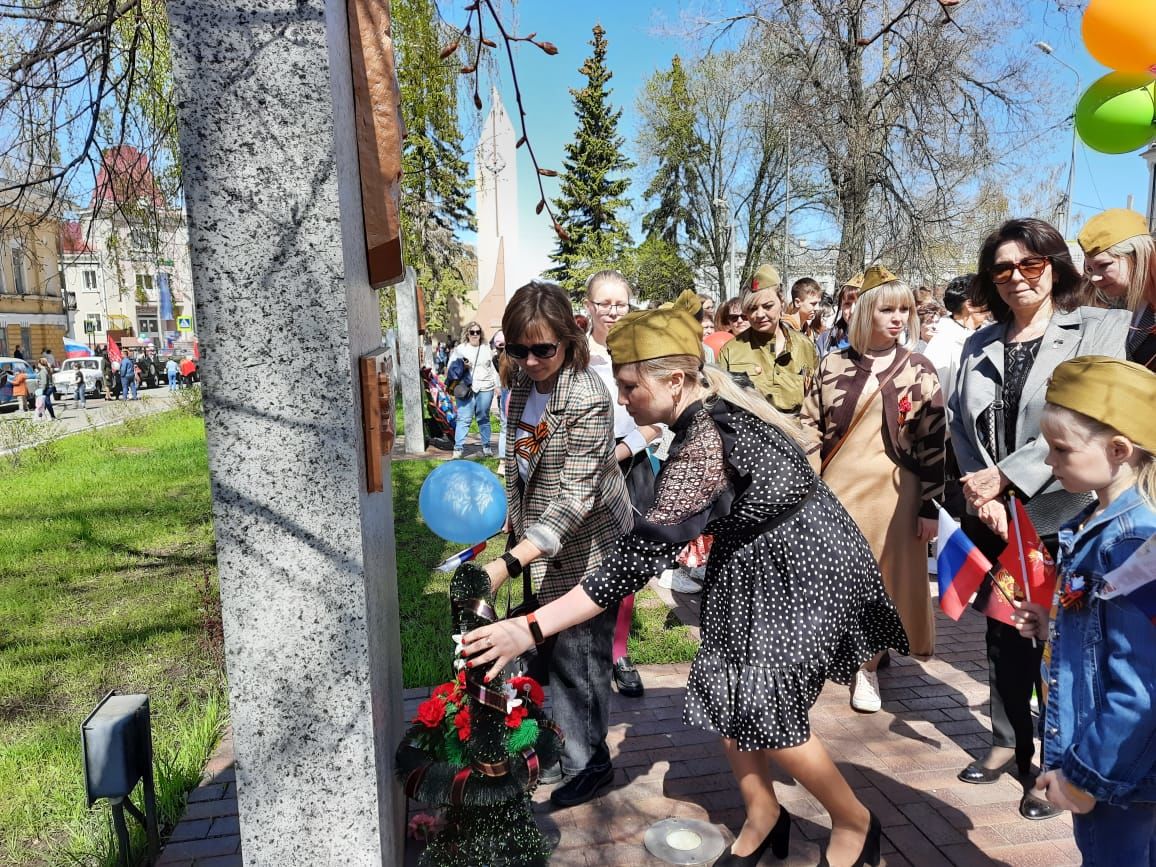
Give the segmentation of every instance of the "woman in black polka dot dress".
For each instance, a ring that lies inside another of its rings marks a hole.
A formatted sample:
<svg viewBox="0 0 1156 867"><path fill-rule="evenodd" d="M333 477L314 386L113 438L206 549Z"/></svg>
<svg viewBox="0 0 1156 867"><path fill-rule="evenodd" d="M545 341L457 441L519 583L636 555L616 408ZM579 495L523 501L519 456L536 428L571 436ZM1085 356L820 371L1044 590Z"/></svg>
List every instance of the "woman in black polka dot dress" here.
<svg viewBox="0 0 1156 867"><path fill-rule="evenodd" d="M907 653L907 639L866 541L841 505L811 469L799 444L798 426L713 367L703 368L691 339L699 325L683 307L698 303L689 298L669 308L630 314L611 333L608 342L622 401L638 424L667 423L675 431L674 445L656 480L655 500L596 573L560 599L538 610L534 624L522 617L481 628L466 636L465 646L472 665L493 663L492 673L540 639L593 616L671 564L685 543L705 531L715 537L702 591L702 646L692 666L687 688L685 722L720 734L747 809L747 819L733 847L716 864L755 864L768 847L781 858L787 850L791 820L774 795L769 764L775 760L831 812L833 832L824 862L836 867L879 861L879 826L850 788L809 726L808 714L827 679L848 684L861 664L886 647Z"/></svg>

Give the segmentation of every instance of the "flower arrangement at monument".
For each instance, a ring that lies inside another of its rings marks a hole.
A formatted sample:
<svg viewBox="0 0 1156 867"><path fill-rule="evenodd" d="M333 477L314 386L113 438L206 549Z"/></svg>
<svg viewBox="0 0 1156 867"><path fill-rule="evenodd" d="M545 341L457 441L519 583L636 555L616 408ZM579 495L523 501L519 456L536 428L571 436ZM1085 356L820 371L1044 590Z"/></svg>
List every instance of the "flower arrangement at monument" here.
<svg viewBox="0 0 1156 867"><path fill-rule="evenodd" d="M422 703L397 752L397 772L408 796L424 804L444 807L444 829L429 842L420 859L421 867L462 867L485 864L524 867L547 864L550 850L534 822L529 799L538 782L540 771L559 759L562 735L541 709L545 697L540 685L530 677L495 678L490 684L483 683L486 667L467 669L461 657L460 635L498 618L492 606L488 576L479 566L468 562L457 569L451 581L450 592L455 628L455 679L436 687L428 700Z"/></svg>

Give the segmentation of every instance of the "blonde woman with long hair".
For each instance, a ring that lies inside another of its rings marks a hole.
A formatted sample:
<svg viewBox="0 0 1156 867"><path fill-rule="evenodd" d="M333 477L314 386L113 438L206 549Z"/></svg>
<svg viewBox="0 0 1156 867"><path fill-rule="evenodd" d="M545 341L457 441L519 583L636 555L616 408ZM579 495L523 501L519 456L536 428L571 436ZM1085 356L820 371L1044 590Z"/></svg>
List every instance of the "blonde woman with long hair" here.
<svg viewBox="0 0 1156 867"><path fill-rule="evenodd" d="M836 867L879 863L881 825L856 796L809 725L809 712L828 678L847 684L863 662L889 646L906 654L908 645L899 617L885 591L870 548L845 510L812 470L801 446L801 428L754 392L738 388L724 371L703 363L697 297L687 291L673 306L628 314L610 332L607 345L614 363L619 399L639 425L667 423L675 434L669 457L658 473L654 502L591 575L564 596L525 617L495 623L467 634L462 641L470 666L485 665L488 678L534 644L592 618L672 564L685 543L705 532L715 537L704 580L701 614L702 643L688 677L684 722L719 734L746 807L746 820L733 845L715 865L755 865L766 850L783 859L788 854L791 821L774 793L770 764L777 763L805 787L831 814L832 834L821 864Z"/></svg>
<svg viewBox="0 0 1156 867"><path fill-rule="evenodd" d="M1126 345L1126 358L1150 369L1156 368L1156 240L1150 232L1145 218L1136 212L1126 209L1110 209L1092 218L1080 232L1078 240L1085 255L1085 271L1098 293L1115 302L1122 301L1133 317Z"/></svg>
<svg viewBox="0 0 1156 867"><path fill-rule="evenodd" d="M879 562L886 588L900 611L913 653L924 658L934 653L935 633L927 564L927 542L934 537L937 527L935 502L943 493L946 425L944 403L935 369L926 358L905 348L904 342L918 339L919 323L912 289L883 267L868 268L848 329L849 347L826 354L804 405L803 424L813 433L810 448L813 464L855 520ZM874 658L857 674L851 705L860 712L877 712L882 706L876 670L882 658Z"/></svg>

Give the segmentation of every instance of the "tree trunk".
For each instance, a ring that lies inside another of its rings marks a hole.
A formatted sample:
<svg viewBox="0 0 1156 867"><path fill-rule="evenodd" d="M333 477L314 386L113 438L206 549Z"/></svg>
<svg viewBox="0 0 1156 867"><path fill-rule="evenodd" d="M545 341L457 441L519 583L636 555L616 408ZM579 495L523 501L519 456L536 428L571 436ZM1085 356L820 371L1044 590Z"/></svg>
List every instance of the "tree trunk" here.
<svg viewBox="0 0 1156 867"><path fill-rule="evenodd" d="M863 35L861 13L857 12L848 16L848 33L843 45L843 52L849 98L847 156L842 166L837 191L841 212L841 234L837 268L837 280L847 280L863 268L866 254L866 217L870 189L868 181L868 167L871 133L864 90L864 76L861 51L856 42Z"/></svg>

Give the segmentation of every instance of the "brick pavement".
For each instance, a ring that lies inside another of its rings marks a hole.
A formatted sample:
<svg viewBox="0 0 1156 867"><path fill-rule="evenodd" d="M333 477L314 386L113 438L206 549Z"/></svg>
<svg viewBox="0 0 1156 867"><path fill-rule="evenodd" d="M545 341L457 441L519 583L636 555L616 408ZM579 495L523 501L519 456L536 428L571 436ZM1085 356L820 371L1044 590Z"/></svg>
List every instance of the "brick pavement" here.
<svg viewBox="0 0 1156 867"><path fill-rule="evenodd" d="M900 657L880 673L885 708L875 715L860 715L849 708L848 688L828 683L812 713L812 724L861 798L879 816L884 830L884 864L888 867L974 867L994 865L1063 867L1080 863L1068 816L1033 823L1018 816L1019 786L1010 776L991 786L973 786L957 782L955 773L987 746L989 726L982 617L968 611L958 624L939 616L938 656L926 663ZM681 716L688 665L640 666L647 691L642 700L613 697L610 740L616 771L615 784L590 804L557 812L548 807L549 788L539 788L533 800L541 829L558 844L551 862L556 867L644 867L662 864L641 845L646 829L666 817L693 817L738 830L743 818L741 801L716 736L683 726ZM241 863L231 745L226 741L206 770L205 781L192 795L187 813L162 854L157 867L236 867ZM802 788L779 773L776 790L794 818L790 858L780 863L767 856L763 864L816 865L830 826L826 814ZM407 690L405 711L410 715L429 690ZM411 842L405 863L416 864L417 846Z"/></svg>

